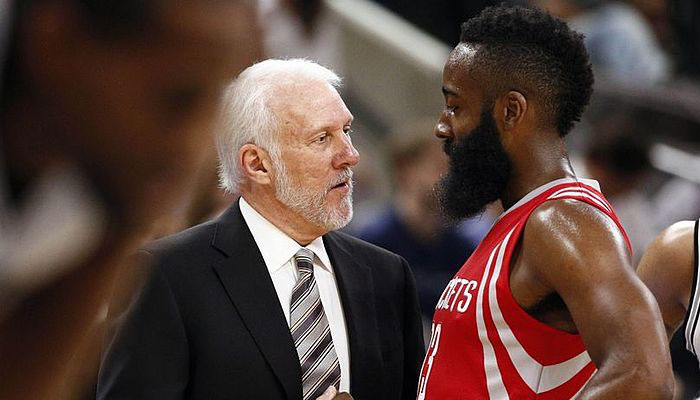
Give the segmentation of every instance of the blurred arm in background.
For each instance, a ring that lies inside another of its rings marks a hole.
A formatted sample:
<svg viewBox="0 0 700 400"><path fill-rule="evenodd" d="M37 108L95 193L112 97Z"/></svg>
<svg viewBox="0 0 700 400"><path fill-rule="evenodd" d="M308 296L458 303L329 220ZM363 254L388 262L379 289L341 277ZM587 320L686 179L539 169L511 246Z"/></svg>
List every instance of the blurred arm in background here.
<svg viewBox="0 0 700 400"><path fill-rule="evenodd" d="M89 340L98 315L108 298L124 254L137 247L153 221L174 209L187 191L208 144L208 134L223 86L256 57L258 50L256 20L252 5L245 1L187 0L172 8L166 0L77 1L25 0L16 2L11 22L8 56L4 64L0 144L0 288L0 399L33 399L58 398L70 358L88 356L77 352ZM80 388L71 387L64 396L74 396Z"/></svg>

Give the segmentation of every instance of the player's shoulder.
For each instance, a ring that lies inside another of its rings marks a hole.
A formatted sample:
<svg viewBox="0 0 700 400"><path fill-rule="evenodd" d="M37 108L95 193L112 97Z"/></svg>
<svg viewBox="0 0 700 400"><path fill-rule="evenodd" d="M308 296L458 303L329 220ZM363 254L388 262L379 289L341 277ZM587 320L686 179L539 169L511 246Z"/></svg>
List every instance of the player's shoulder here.
<svg viewBox="0 0 700 400"><path fill-rule="evenodd" d="M522 241L522 256L525 263L534 267L536 271L544 276L561 273L563 278L568 279L567 270L571 273L580 272L585 274L594 273L604 276L615 271L633 271L627 242L623 233L611 217L596 207L582 201L567 199L545 201L535 209L525 225ZM552 265L557 265L562 268L551 268ZM621 268L612 268L613 265Z"/></svg>
<svg viewBox="0 0 700 400"><path fill-rule="evenodd" d="M535 209L528 219L525 230L533 233L544 240L559 239L563 240L567 238L571 240L585 237L586 241L591 242L598 240L614 240L624 244L624 238L618 225L612 217L597 207L583 201L572 199L558 199L544 202Z"/></svg>
<svg viewBox="0 0 700 400"><path fill-rule="evenodd" d="M693 249L696 221L680 221L673 224L660 233L657 238L659 245L664 248L675 251L680 250L686 252Z"/></svg>
<svg viewBox="0 0 700 400"><path fill-rule="evenodd" d="M673 263L674 265L691 266L694 258L695 236L695 229L696 221L681 221L673 224L660 233L644 254L666 261L666 263Z"/></svg>
<svg viewBox="0 0 700 400"><path fill-rule="evenodd" d="M664 317L664 322L670 335L678 328L686 314L689 302L692 302L691 296L695 272L695 221L680 221L663 230L648 247L643 255L637 268L637 274L645 285L649 288L656 298Z"/></svg>
<svg viewBox="0 0 700 400"><path fill-rule="evenodd" d="M695 256L695 221L681 221L673 224L659 234L646 250L640 262L639 269L640 274L650 273L649 269L663 269L663 275L684 276L688 276L692 274L693 264Z"/></svg>

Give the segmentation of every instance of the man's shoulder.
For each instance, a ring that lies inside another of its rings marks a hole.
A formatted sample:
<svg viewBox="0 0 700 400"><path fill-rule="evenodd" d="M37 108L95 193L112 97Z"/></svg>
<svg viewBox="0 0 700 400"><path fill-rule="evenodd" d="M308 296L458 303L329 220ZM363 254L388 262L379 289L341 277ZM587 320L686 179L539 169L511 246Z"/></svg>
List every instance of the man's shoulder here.
<svg viewBox="0 0 700 400"><path fill-rule="evenodd" d="M659 260L663 260L664 268L666 273L671 273L675 272L681 275L681 271L672 271L671 269L676 268L681 269L685 272L691 271L690 275L692 279L692 271L695 267L696 247L696 220L691 221L680 221L673 224L660 233L655 240L649 247L647 252L653 255Z"/></svg>
<svg viewBox="0 0 700 400"><path fill-rule="evenodd" d="M331 245L336 242L346 248L352 255L362 255L366 257L378 257L382 259L392 259L400 263L403 259L400 255L364 240L344 232L334 231L327 234Z"/></svg>
<svg viewBox="0 0 700 400"><path fill-rule="evenodd" d="M696 244L695 229L696 221L681 221L673 224L660 233L648 247L638 266L638 273L649 286L663 286L664 290L673 288L676 293L683 295L690 290L696 265L695 242ZM679 290L685 287L689 290ZM660 280L663 284L659 285Z"/></svg>
<svg viewBox="0 0 700 400"><path fill-rule="evenodd" d="M172 257L181 257L188 254L200 252L205 248L210 247L217 228L217 221L211 220L176 233L150 242L141 250L157 258Z"/></svg>
<svg viewBox="0 0 700 400"><path fill-rule="evenodd" d="M691 221L680 221L673 224L664 230L659 236L659 238L667 248L672 249L675 251L681 250L684 252L692 252L692 247L694 244L694 238L696 223L695 219Z"/></svg>
<svg viewBox="0 0 700 400"><path fill-rule="evenodd" d="M600 238L612 236L620 236L622 232L611 210L605 211L587 202L576 199L557 199L543 202L537 206L527 220L526 232L531 231L537 231L537 235L546 240L549 235L557 235L565 233L585 232L596 233L595 237Z"/></svg>
<svg viewBox="0 0 700 400"><path fill-rule="evenodd" d="M542 274L547 276L580 269L595 273L599 269L593 267L608 268L614 264L631 270L631 256L626 236L612 214L608 214L597 207L582 201L570 199L560 199L545 202L538 206L531 214L524 229L520 254L527 265L533 266ZM559 268L551 268L551 265L567 266ZM593 260L602 261L594 263Z"/></svg>
<svg viewBox="0 0 700 400"><path fill-rule="evenodd" d="M359 267L373 277L375 293L401 293L402 288L406 283L407 279L414 280L413 275L407 262L403 257L395 253L363 240L342 232L330 232L327 236L327 247L333 263L342 263L351 267Z"/></svg>

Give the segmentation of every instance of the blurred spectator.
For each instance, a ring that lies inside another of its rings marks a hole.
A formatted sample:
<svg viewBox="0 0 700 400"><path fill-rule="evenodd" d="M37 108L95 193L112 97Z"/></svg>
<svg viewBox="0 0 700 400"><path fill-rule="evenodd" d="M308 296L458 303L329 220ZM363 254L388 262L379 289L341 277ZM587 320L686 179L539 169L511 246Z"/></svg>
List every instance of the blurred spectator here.
<svg viewBox="0 0 700 400"><path fill-rule="evenodd" d="M630 239L634 255L634 265L638 262L644 250L658 233L654 223L649 217L654 214L654 206L643 186L650 171L647 145L637 136L632 136L636 133L630 126L619 123L610 128L619 130L623 134L595 132L599 135L589 147L586 154L586 168L590 176L599 182L602 190L613 206Z"/></svg>
<svg viewBox="0 0 700 400"><path fill-rule="evenodd" d="M436 1L414 0L373 0L391 10L438 39L452 47L457 44L461 29L461 24L477 14L485 7L502 3L498 0L476 0L466 1L458 0Z"/></svg>
<svg viewBox="0 0 700 400"><path fill-rule="evenodd" d="M629 4L619 1L587 0L532 0L533 4L565 19L573 29L585 35L585 43L597 76L637 84L651 84L664 81L669 78L671 67L667 55L659 45L652 29L639 11Z"/></svg>
<svg viewBox="0 0 700 400"><path fill-rule="evenodd" d="M68 362L80 347L95 338L94 324L107 298L124 254L135 248L153 221L178 205L202 159L213 114L217 111L220 89L257 55L256 18L247 1L189 0L174 7L166 0L21 0L13 3L7 58L3 64L0 131L0 362L0 397L4 399L40 399L73 397L80 391L78 386L59 389L68 369ZM92 362L93 355L80 353L75 360Z"/></svg>
<svg viewBox="0 0 700 400"><path fill-rule="evenodd" d="M339 54L340 30L338 24L330 18L328 13L321 0L258 0L258 10L260 17L265 55L269 57L282 58L293 58L298 57L307 58L331 67L337 71L342 72L343 68Z"/></svg>
<svg viewBox="0 0 700 400"><path fill-rule="evenodd" d="M600 94L587 116L590 136L584 151L585 167L589 175L600 182L601 188L613 205L630 238L637 262L646 247L660 231L675 221L694 218L700 211L700 186L680 177L661 172L652 167L652 161L658 165L658 155L654 155L651 144L659 142L675 143L683 149L682 138L697 132L697 125L683 117L682 106L666 107L675 113L663 112L662 92L655 92L658 98L655 105L651 98L633 106L622 95Z"/></svg>
<svg viewBox="0 0 700 400"><path fill-rule="evenodd" d="M204 162L200 165L189 190L183 194L183 200L175 211L158 219L152 226L148 235L148 240L153 240L170 235L218 216L222 212L231 205L238 196L225 192L220 188L217 170L217 154L212 142L208 149Z"/></svg>
<svg viewBox="0 0 700 400"><path fill-rule="evenodd" d="M194 187L193 196L185 214L186 227L193 226L214 218L220 214L229 207L238 196L224 191L219 185L219 180L217 170L217 158L216 153L212 153L212 157L207 162L200 171L198 179Z"/></svg>
<svg viewBox="0 0 700 400"><path fill-rule="evenodd" d="M469 220L459 225L447 227L441 217L433 190L438 179L447 169L447 158L437 140L429 134L431 124L417 123L412 128L401 131L400 140L396 140L389 150L394 190L392 203L368 225L361 229L358 236L363 239L394 252L406 258L414 273L424 321L429 327L437 300L449 281L476 247L489 227L491 220L490 216Z"/></svg>
<svg viewBox="0 0 700 400"><path fill-rule="evenodd" d="M626 0L626 2L633 6L643 15L654 32L662 48L669 49L672 45L673 38L671 33L671 29L669 17L669 0Z"/></svg>
<svg viewBox="0 0 700 400"><path fill-rule="evenodd" d="M700 3L696 0L669 0L669 14L671 27L677 49L676 47L677 66L679 74L697 79L700 78Z"/></svg>
<svg viewBox="0 0 700 400"><path fill-rule="evenodd" d="M306 33L310 35L315 29L317 24L318 18L322 11L322 0L282 0L282 6L289 8L297 15L299 23L300 23Z"/></svg>

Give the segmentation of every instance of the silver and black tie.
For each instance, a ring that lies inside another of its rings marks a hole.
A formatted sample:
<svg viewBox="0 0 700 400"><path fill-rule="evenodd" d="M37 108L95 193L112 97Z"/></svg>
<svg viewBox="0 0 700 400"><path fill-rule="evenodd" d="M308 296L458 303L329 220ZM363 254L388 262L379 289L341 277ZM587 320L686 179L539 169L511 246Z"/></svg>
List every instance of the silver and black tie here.
<svg viewBox="0 0 700 400"><path fill-rule="evenodd" d="M298 280L292 292L290 315L290 329L301 365L303 392L303 400L316 399L332 384L339 389L340 377L340 364L332 340L329 324L322 305L317 284L313 272L313 264L314 254L310 249L302 248L293 256L298 272Z"/></svg>

